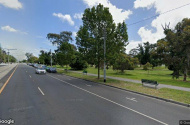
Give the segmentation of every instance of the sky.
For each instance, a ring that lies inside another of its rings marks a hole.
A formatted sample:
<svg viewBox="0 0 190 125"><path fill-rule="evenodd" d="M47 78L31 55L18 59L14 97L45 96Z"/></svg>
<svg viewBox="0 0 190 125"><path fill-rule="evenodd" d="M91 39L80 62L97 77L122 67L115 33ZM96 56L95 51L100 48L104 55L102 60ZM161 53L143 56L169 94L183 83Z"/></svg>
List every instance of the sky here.
<svg viewBox="0 0 190 125"><path fill-rule="evenodd" d="M115 24L125 21L128 28L129 44L126 48L126 54L132 49L137 47L138 45L148 41L155 44L158 39L164 38L163 30L162 25L170 23L170 27L173 28L179 22L184 18L190 18L190 0L0 0L0 43L3 49L17 49L15 50L10 50L10 54L14 56L19 60L26 59L25 54L27 52L33 53L36 56L38 56L41 49L42 50L49 51L50 49L55 50L57 46L53 46L50 42L46 37L48 33L59 33L62 31L70 31L74 34L72 36L74 40L72 43L75 44L75 39L76 33L79 29L82 24L82 15L85 9L90 7L96 6L100 3L109 8L111 14L112 14ZM135 23L139 21L139 23Z"/></svg>

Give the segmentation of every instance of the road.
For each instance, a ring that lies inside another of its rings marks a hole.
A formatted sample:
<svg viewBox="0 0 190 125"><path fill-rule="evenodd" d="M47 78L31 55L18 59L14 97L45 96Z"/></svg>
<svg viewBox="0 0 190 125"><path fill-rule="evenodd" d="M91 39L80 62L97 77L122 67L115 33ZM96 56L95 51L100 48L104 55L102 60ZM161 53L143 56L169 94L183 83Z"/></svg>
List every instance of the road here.
<svg viewBox="0 0 190 125"><path fill-rule="evenodd" d="M16 125L164 125L168 124L173 125L179 125L179 120L190 120L190 109L188 108L146 97L110 87L91 82L86 81L79 79L59 74L53 74L39 75L35 74L35 69L23 64L19 64L14 74L5 88L0 95L0 119L13 119Z"/></svg>

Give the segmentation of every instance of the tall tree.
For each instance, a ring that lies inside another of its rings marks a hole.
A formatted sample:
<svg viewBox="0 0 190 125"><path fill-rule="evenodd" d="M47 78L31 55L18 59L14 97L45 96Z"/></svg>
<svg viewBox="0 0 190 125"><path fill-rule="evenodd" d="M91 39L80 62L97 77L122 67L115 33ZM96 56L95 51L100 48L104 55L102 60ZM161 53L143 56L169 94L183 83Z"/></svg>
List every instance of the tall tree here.
<svg viewBox="0 0 190 125"><path fill-rule="evenodd" d="M27 61L29 61L29 59L34 55L31 53L26 53L25 56L27 57Z"/></svg>
<svg viewBox="0 0 190 125"><path fill-rule="evenodd" d="M137 56L141 64L144 65L148 62L151 63L151 54L155 53L153 51L155 50L156 44L151 44L148 42L144 43L143 45L141 44L140 43L137 49L138 51L139 52Z"/></svg>
<svg viewBox="0 0 190 125"><path fill-rule="evenodd" d="M83 27L82 25L77 33L76 42L79 52L82 53L83 57L87 60L89 64L95 64L98 68L98 79L100 76L100 65L104 60L104 40L106 40L106 61L107 63L115 58L113 57L116 56L120 51L124 51L124 49L128 42L127 28L125 23L119 23L116 28L116 24L113 21L112 15L110 14L109 9L104 7L103 5L99 4L98 6L86 9L84 12L82 20L83 22Z"/></svg>
<svg viewBox="0 0 190 125"><path fill-rule="evenodd" d="M59 34L51 33L48 34L47 37L50 41L51 43L52 41L52 44L57 46L57 50L55 50L56 54L56 58L55 55L54 54L54 59L55 57L57 62L57 63L61 65L61 66L65 65L67 66L71 61L71 60L74 56L74 50L76 50L76 47L73 45L69 43L69 42L73 41L72 36L72 32L64 31Z"/></svg>
<svg viewBox="0 0 190 125"><path fill-rule="evenodd" d="M164 34L165 32L167 43L168 41L169 51L167 57L167 65L172 65L174 73L173 72L173 77L174 77L178 78L181 71L184 75L184 79L182 80L186 81L188 69L190 69L190 64L189 66L190 58L190 19L186 18L185 18L180 22L179 22L173 30L168 27L170 26L165 26L164 29Z"/></svg>

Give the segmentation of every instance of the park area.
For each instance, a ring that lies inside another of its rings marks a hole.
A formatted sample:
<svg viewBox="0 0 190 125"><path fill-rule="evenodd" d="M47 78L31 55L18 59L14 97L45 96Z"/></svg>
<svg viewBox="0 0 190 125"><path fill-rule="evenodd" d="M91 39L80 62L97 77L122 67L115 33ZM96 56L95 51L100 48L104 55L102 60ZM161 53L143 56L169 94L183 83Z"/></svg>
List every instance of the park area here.
<svg viewBox="0 0 190 125"><path fill-rule="evenodd" d="M139 80L143 79L154 80L161 84L171 85L175 86L184 87L190 88L190 79L188 76L187 81L183 81L183 75L180 76L179 79L173 78L172 75L173 71L168 70L168 68L164 66L160 66L158 67L153 67L155 68L148 70L150 71L143 70L143 68L141 67L136 68L133 70L125 70L124 73L122 73L119 71L113 70L111 66L107 71L106 69L106 75L109 76L124 78L128 79ZM86 69L88 73L97 74L98 72L97 68L93 67L89 67ZM67 67L61 67L57 65L56 67L65 69ZM100 70L100 74L103 75L103 70ZM81 71L82 73L82 70L78 70ZM71 67L67 68L70 69L70 68Z"/></svg>

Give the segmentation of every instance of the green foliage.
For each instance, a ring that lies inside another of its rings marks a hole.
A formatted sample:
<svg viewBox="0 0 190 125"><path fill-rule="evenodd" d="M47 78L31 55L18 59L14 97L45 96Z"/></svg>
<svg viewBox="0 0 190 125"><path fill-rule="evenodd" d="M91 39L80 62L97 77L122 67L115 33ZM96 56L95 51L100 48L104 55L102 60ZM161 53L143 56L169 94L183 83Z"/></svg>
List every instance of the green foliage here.
<svg viewBox="0 0 190 125"><path fill-rule="evenodd" d="M143 66L143 70L148 70L153 66L148 62L144 65Z"/></svg>
<svg viewBox="0 0 190 125"><path fill-rule="evenodd" d="M107 64L112 62L113 63L115 59L116 54L124 51L125 47L128 43L128 39L127 28L125 23L119 23L116 28L116 24L113 21L112 15L110 14L109 9L104 7L103 5L99 4L98 6L90 8L87 8L84 12L82 20L83 22L83 27L82 25L77 33L76 42L79 51L88 63L93 65L94 63L98 68L98 79L99 77L100 67L100 63L104 61L104 40L106 40L106 60Z"/></svg>
<svg viewBox="0 0 190 125"><path fill-rule="evenodd" d="M74 54L74 50L73 46L69 43L67 42L63 42L60 46L59 50L57 52L57 63L62 66L67 65L69 65L74 57L75 57Z"/></svg>
<svg viewBox="0 0 190 125"><path fill-rule="evenodd" d="M33 55L32 53L26 53L25 55L27 58L28 62L31 62L29 61L30 59Z"/></svg>
<svg viewBox="0 0 190 125"><path fill-rule="evenodd" d="M32 55L34 54L30 53L26 53L25 56L26 54L27 60L29 63L39 63L39 59L36 57Z"/></svg>
<svg viewBox="0 0 190 125"><path fill-rule="evenodd" d="M67 65L65 66L69 65L74 57L74 51L76 51L76 47L68 42L71 42L73 40L72 37L72 32L64 31L59 34L51 33L47 34L47 37L53 45L57 45L57 50L55 50L56 54L56 56L54 53L53 57L56 62L57 63L62 66Z"/></svg>
<svg viewBox="0 0 190 125"><path fill-rule="evenodd" d="M130 60L130 56L129 58L126 54L120 53L122 54L119 54L117 59L116 59L114 64L113 65L113 70L121 70L119 71L124 72L124 70L134 70L134 63Z"/></svg>
<svg viewBox="0 0 190 125"><path fill-rule="evenodd" d="M157 60L155 48L156 48L156 44L151 44L148 42L144 43L143 45L141 44L140 43L137 49L138 50L138 54L137 56L140 62L140 64L144 65L148 62L151 62L155 64L152 66L157 66L156 60Z"/></svg>
<svg viewBox="0 0 190 125"><path fill-rule="evenodd" d="M168 27L170 26L165 26L164 30L165 36L166 34L165 40L168 44L168 53L165 59L168 66L172 65L173 67L173 78L179 78L180 73L183 73L184 75L184 81L186 81L187 76L187 72L190 68L189 62L190 60L190 19L186 18L185 18L180 22L179 22L173 30Z"/></svg>
<svg viewBox="0 0 190 125"><path fill-rule="evenodd" d="M72 32L66 31L62 31L64 32L60 32L60 34L51 33L47 34L48 41L49 39L51 43L52 42L53 45L57 45L59 49L59 47L60 47L62 43L67 42L69 42L73 40L71 36L72 36Z"/></svg>
<svg viewBox="0 0 190 125"><path fill-rule="evenodd" d="M40 52L39 59L39 63L47 65L50 65L51 63L51 52L49 51L50 52L46 52L42 50ZM52 57L53 61L54 63L55 61L54 57L53 59Z"/></svg>
<svg viewBox="0 0 190 125"><path fill-rule="evenodd" d="M86 69L88 66L87 62L83 59L81 54L78 52L75 53L75 58L73 58L70 64L70 67L75 70L79 70Z"/></svg>

